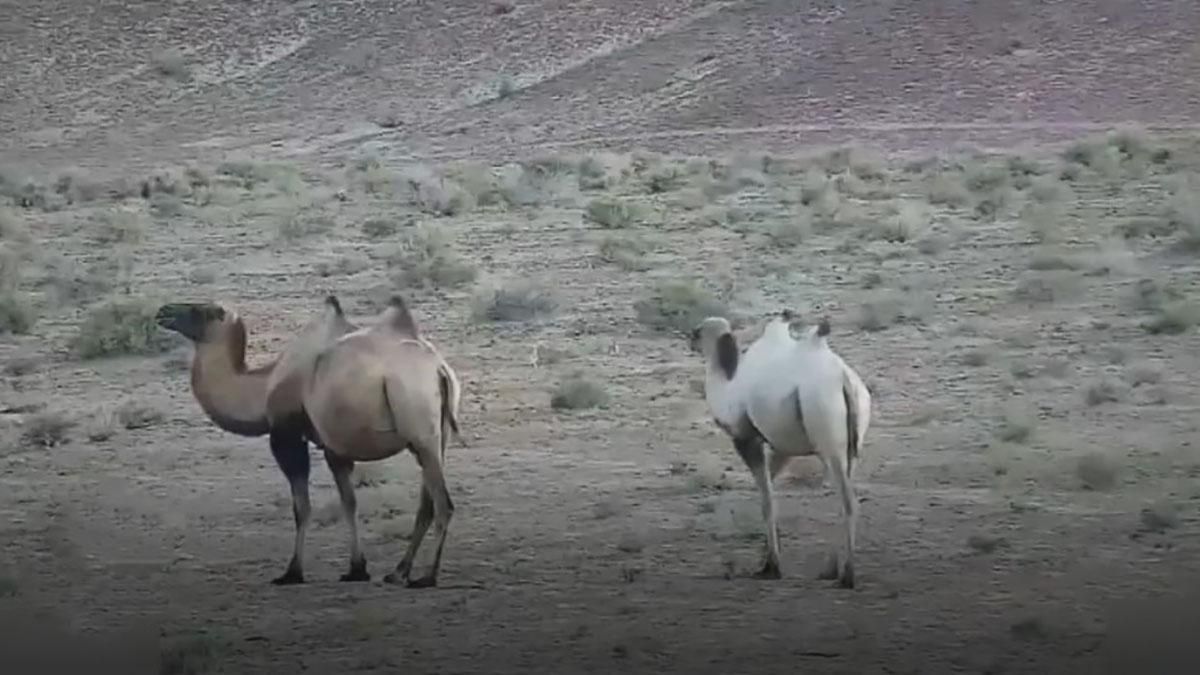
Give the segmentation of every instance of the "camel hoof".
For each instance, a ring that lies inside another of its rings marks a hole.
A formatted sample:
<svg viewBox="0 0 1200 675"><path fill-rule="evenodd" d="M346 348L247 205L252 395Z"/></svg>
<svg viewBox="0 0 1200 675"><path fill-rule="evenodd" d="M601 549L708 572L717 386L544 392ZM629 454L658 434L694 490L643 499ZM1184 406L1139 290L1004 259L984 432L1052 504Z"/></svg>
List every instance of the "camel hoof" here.
<svg viewBox="0 0 1200 675"><path fill-rule="evenodd" d="M768 562L758 571L751 576L756 579L765 580L777 580L782 578L782 574L778 564L773 562Z"/></svg>
<svg viewBox="0 0 1200 675"><path fill-rule="evenodd" d="M290 569L280 576L270 581L272 585L288 585L303 584L304 580L302 572L292 569Z"/></svg>
<svg viewBox="0 0 1200 675"><path fill-rule="evenodd" d="M847 562L838 578L838 584L840 588L849 589L853 589L855 586L855 573L852 563Z"/></svg>
<svg viewBox="0 0 1200 675"><path fill-rule="evenodd" d="M383 579L384 582L388 584L406 584L408 580L407 574L396 572L390 572Z"/></svg>
<svg viewBox="0 0 1200 675"><path fill-rule="evenodd" d="M426 588L435 587L437 584L436 577L430 575L423 577L414 580L408 580L405 587L412 588Z"/></svg>
<svg viewBox="0 0 1200 675"><path fill-rule="evenodd" d="M371 578L364 565L360 567L352 567L348 573L341 575L340 581L345 582L361 582L370 581Z"/></svg>
<svg viewBox="0 0 1200 675"><path fill-rule="evenodd" d="M826 560L824 565L816 577L821 580L833 580L841 578L838 568L838 561L836 557L831 555Z"/></svg>

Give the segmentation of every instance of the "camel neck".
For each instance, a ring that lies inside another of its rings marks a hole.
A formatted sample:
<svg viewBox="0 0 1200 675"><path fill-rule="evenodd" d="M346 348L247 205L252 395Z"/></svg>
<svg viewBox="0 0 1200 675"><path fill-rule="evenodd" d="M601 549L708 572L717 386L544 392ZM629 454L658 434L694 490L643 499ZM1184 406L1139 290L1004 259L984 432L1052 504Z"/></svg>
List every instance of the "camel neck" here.
<svg viewBox="0 0 1200 675"><path fill-rule="evenodd" d="M265 434L269 429L266 411L267 382L274 364L251 370L247 369L244 359L244 351L223 343L203 343L197 345L191 372L191 382L193 394L209 418L223 430L239 435L254 436Z"/></svg>

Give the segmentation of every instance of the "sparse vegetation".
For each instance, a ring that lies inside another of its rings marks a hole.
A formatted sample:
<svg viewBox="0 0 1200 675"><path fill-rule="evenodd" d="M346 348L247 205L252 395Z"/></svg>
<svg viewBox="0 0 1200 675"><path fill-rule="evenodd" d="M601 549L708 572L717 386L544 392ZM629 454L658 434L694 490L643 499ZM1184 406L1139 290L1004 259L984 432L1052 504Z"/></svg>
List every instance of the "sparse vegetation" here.
<svg viewBox="0 0 1200 675"><path fill-rule="evenodd" d="M1102 379L1090 384L1085 391L1085 400L1089 406L1095 406L1107 403L1117 402L1121 400L1123 392L1123 388L1119 382L1109 379Z"/></svg>
<svg viewBox="0 0 1200 675"><path fill-rule="evenodd" d="M669 280L658 284L653 294L634 303L634 308L638 321L656 330L663 331L670 330L686 333L707 316L722 316L734 321L735 315L728 307L709 292L694 283L680 280Z"/></svg>
<svg viewBox="0 0 1200 675"><path fill-rule="evenodd" d="M89 310L72 343L72 348L81 359L90 359L122 355L159 353L169 348L171 342L154 321L157 305L144 298L132 296L118 296L99 303Z"/></svg>
<svg viewBox="0 0 1200 675"><path fill-rule="evenodd" d="M173 637L161 645L159 675L204 675L213 671L217 666L220 658L227 648L223 642L210 635L200 633Z"/></svg>
<svg viewBox="0 0 1200 675"><path fill-rule="evenodd" d="M0 283L0 335L9 334L25 334L30 332L34 326L38 318L34 307L25 294L15 288L5 286Z"/></svg>
<svg viewBox="0 0 1200 675"><path fill-rule="evenodd" d="M54 411L48 411L35 414L26 420L21 435L23 444L30 447L43 448L51 448L64 444L68 439L68 432L75 425L74 421L62 413Z"/></svg>
<svg viewBox="0 0 1200 675"><path fill-rule="evenodd" d="M1098 491L1108 490L1115 486L1117 481L1117 467L1114 461L1106 455L1099 452L1089 452L1080 457L1076 465L1076 474L1082 487L1087 490Z"/></svg>
<svg viewBox="0 0 1200 675"><path fill-rule="evenodd" d="M151 65L155 73L162 77L182 82L191 80L191 73L184 55L179 49L163 49L151 55Z"/></svg>
<svg viewBox="0 0 1200 675"><path fill-rule="evenodd" d="M616 229L628 227L634 223L636 219L635 210L631 204L623 200L611 198L598 198L590 201L585 211L585 215L588 220L606 228Z"/></svg>
<svg viewBox="0 0 1200 675"><path fill-rule="evenodd" d="M600 241L598 248L600 258L627 271L646 271L650 266L645 257L648 247L642 239L631 236L608 236Z"/></svg>
<svg viewBox="0 0 1200 675"><path fill-rule="evenodd" d="M362 227L363 233L370 238L375 239L385 238L396 234L399 230L399 225L395 220L387 218L371 218L363 222Z"/></svg>
<svg viewBox="0 0 1200 675"><path fill-rule="evenodd" d="M606 389L598 383L589 379L582 373L576 372L560 383L552 394L550 402L553 409L560 410L570 410L587 409L607 406L610 399Z"/></svg>
<svg viewBox="0 0 1200 675"><path fill-rule="evenodd" d="M14 486L37 471L72 469L88 453L116 466L146 460L135 451L203 418L196 408L158 402L162 387L141 388L147 377L186 393L192 347L155 327L144 289L235 306L251 327L247 363L265 364L327 293L336 293L357 323L387 291L408 294L431 331L452 336L448 360L463 359L466 439L492 436L496 422L530 413L534 441L558 443L557 460L535 464L551 478L596 468L574 461L600 433L627 459L644 454L627 487L593 483L576 513L586 546L609 542L608 577L654 586L664 574L632 564L657 538L633 535L655 490L670 483L679 499L649 515L695 545L709 537L729 548L707 566L753 556L762 534L757 502L737 493L754 482L703 412L704 367L682 337L706 315L742 316L749 333L779 305L830 312L858 359L874 364L884 436L898 440L916 463L876 462L870 469L886 482L973 496L955 507L976 515L1012 506L1005 525L948 532L951 555L976 556L963 570L971 578L1043 546L1023 525L1068 523L1068 494L1041 503L1047 489L1122 490L1109 496L1077 494L1079 510L1109 510L1140 548L1170 545L1197 523L1184 509L1200 469L1183 442L1196 389L1187 373L1200 315L1195 274L1199 144L1174 141L1164 162L1154 140L1132 136L1077 150L1077 161L994 154L948 155L900 167L847 149L813 160L763 156L677 158L648 153L555 151L493 167L480 161L362 160L343 173L252 160L131 175L9 171L0 182L0 442ZM366 549L408 538L414 512L397 508L397 472L417 469L403 462L356 465ZM163 672L201 672L232 667L188 656L184 645ZM176 350L157 358L82 365L63 358L66 345L82 358ZM316 523L340 520L337 498L326 484L314 493ZM411 148L412 153L454 155L467 145L449 128L444 147ZM238 460L238 445L219 441L203 463ZM183 475L189 468L164 455L145 468ZM526 577L535 572L521 554L497 563ZM529 450L502 432L498 451L519 457ZM71 399L70 415L44 409L61 395ZM616 380L596 379L604 364L620 366ZM877 492L878 509L895 503L889 491ZM41 482L51 500L64 481ZM1155 422L1130 435L1134 418ZM513 101L494 110L517 116Z"/></svg>
<svg viewBox="0 0 1200 675"><path fill-rule="evenodd" d="M1006 410L1000 426L997 432L997 438L1004 442L1020 444L1025 444L1030 440L1036 425L1036 417L1032 411L1014 406Z"/></svg>
<svg viewBox="0 0 1200 675"><path fill-rule="evenodd" d="M395 277L399 283L405 286L448 288L465 285L475 280L477 273L475 267L455 252L444 229L434 226L422 225L416 227L407 234L401 247L389 259L389 266L396 269Z"/></svg>
<svg viewBox="0 0 1200 675"><path fill-rule="evenodd" d="M552 292L533 281L526 279L521 279L504 283L478 292L475 297L473 307L473 316L478 320L498 322L519 322L536 320L553 314L558 309L558 300Z"/></svg>

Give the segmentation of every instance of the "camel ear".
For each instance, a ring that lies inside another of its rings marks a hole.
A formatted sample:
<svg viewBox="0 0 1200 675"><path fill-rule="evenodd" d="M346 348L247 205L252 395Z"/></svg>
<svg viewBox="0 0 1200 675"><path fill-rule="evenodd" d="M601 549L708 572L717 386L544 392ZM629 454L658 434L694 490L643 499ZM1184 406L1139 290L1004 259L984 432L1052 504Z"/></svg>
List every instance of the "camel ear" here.
<svg viewBox="0 0 1200 675"><path fill-rule="evenodd" d="M731 333L725 333L717 338L716 345L716 353L717 363L727 379L733 379L736 372L740 356L736 339Z"/></svg>

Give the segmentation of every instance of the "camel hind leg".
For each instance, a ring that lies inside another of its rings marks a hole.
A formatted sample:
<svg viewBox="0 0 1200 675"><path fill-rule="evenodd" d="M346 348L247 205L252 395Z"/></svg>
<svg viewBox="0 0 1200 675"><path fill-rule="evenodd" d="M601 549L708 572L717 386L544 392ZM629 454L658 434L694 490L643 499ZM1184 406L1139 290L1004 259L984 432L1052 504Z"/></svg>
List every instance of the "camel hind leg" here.
<svg viewBox="0 0 1200 675"><path fill-rule="evenodd" d="M853 588L855 584L854 555L858 509L858 503L855 489L850 474L847 458L837 454L831 461L830 471L842 502L844 537L844 550L836 575L839 585L844 588Z"/></svg>
<svg viewBox="0 0 1200 675"><path fill-rule="evenodd" d="M367 569L365 556L362 551L357 519L357 501L352 479L354 461L343 458L328 450L325 450L325 460L333 476L338 492L350 539L350 567L348 572L340 577L340 581L370 581L370 576Z"/></svg>
<svg viewBox="0 0 1200 675"><path fill-rule="evenodd" d="M438 444L432 443L423 443L414 447L414 451L420 459L423 483L423 497L427 493L432 506L432 517L437 543L429 570L425 576L407 582L407 587L420 588L436 586L438 575L449 523L453 515L454 505L445 483L443 469ZM411 558L409 562L411 568Z"/></svg>
<svg viewBox="0 0 1200 675"><path fill-rule="evenodd" d="M423 484L420 491L419 507L415 517L412 531L409 538L409 544L403 557L393 572L384 577L385 583L408 583L415 556L428 530L433 518L433 501L428 490Z"/></svg>

